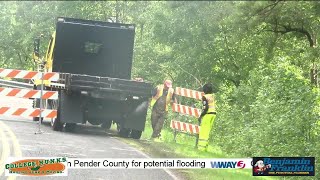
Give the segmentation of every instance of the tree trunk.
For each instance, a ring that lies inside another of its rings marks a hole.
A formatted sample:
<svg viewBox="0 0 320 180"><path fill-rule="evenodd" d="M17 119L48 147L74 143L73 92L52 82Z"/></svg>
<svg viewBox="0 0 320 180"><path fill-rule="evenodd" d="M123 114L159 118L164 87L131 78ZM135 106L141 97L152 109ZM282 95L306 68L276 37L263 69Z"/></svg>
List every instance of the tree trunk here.
<svg viewBox="0 0 320 180"><path fill-rule="evenodd" d="M315 85L317 88L319 84L318 81L318 70L317 66L315 62L314 61L310 70L310 76L311 84Z"/></svg>

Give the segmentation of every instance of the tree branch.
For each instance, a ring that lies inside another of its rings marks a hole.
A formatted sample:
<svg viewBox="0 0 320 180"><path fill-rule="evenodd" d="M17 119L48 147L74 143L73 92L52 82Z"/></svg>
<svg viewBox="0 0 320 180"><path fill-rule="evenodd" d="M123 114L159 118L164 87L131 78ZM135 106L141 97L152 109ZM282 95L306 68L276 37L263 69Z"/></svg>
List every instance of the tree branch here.
<svg viewBox="0 0 320 180"><path fill-rule="evenodd" d="M230 81L235 84L236 87L238 87L240 83L240 82L230 78L228 78L225 76L220 76L223 78L229 81ZM217 59L217 60L220 64L222 66L226 69L229 69L227 66L222 63L220 59Z"/></svg>
<svg viewBox="0 0 320 180"><path fill-rule="evenodd" d="M258 15L263 16L261 15L265 15L263 17L264 21L271 13L274 8L278 5L279 5L280 1L285 1L283 0L276 0L278 1L273 1L275 2L266 6L261 9L258 10L249 17L248 20L250 20L254 17ZM280 4L282 5L285 3ZM271 8L268 10L266 9ZM251 14L250 12L249 14Z"/></svg>
<svg viewBox="0 0 320 180"><path fill-rule="evenodd" d="M281 0L278 0L273 3L268 5L261 9L257 11L256 12L253 16L265 14L272 11L279 3ZM269 8L271 9L268 9Z"/></svg>
<svg viewBox="0 0 320 180"><path fill-rule="evenodd" d="M230 78L225 78L225 79L230 81L235 84L235 85L237 88L240 84L240 82Z"/></svg>
<svg viewBox="0 0 320 180"><path fill-rule="evenodd" d="M231 57L233 60L233 62L236 62L235 58L233 57L230 49L228 45L228 40L226 34L225 30L224 32L223 30L224 36L224 38L225 46L228 52L230 58ZM230 63L238 70L241 69L234 63Z"/></svg>
<svg viewBox="0 0 320 180"><path fill-rule="evenodd" d="M178 67L184 72L193 77L196 81L201 87L203 86L202 82L196 77L192 74L185 70L180 66L174 62L174 64Z"/></svg>
<svg viewBox="0 0 320 180"><path fill-rule="evenodd" d="M172 75L168 70L165 70L168 68L166 68L159 64L159 65L162 70L162 73L164 70L166 74L169 75L172 80L172 81L176 81L175 80Z"/></svg>
<svg viewBox="0 0 320 180"><path fill-rule="evenodd" d="M279 30L275 29L271 30L266 30L264 31L269 31L271 32L285 34L291 32L295 32L303 34L306 36L309 43L310 47L314 47L315 46L315 42L313 38L312 37L312 36L307 30L302 27L303 28L293 28L289 25L279 25L281 26L285 29L283 30Z"/></svg>
<svg viewBox="0 0 320 180"><path fill-rule="evenodd" d="M19 51L17 54L20 62L21 64L22 65L23 65L22 56L21 58L21 53Z"/></svg>
<svg viewBox="0 0 320 180"><path fill-rule="evenodd" d="M310 45L310 47L314 47L314 40L313 40L311 35L307 30L302 27L303 28L291 28L293 27L283 25L283 27L287 30L285 31L292 32L298 32L303 34L306 35Z"/></svg>

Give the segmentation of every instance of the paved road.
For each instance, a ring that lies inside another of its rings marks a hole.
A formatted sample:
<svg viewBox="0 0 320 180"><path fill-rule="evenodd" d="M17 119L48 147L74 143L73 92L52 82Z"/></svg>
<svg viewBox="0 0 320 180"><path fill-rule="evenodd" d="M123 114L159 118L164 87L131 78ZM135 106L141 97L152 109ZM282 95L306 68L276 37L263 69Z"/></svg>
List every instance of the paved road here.
<svg viewBox="0 0 320 180"><path fill-rule="evenodd" d="M113 132L106 132L99 127L89 126L78 126L74 133L60 132L52 131L49 125L49 121L45 122L41 127L43 134L34 134L38 129L38 125L29 118L2 116L0 116L0 150L1 154L0 159L0 180L8 178L4 176L3 169L3 165L7 156L24 157L65 157L88 158L146 158L146 155L134 148L120 141L118 137L115 136ZM164 170L138 170L130 169L126 170L122 169L114 170L105 169L87 170L82 170L70 169L67 177L61 177L51 178L47 177L42 179L94 180L109 179L176 179L172 173ZM6 98L0 97L0 107L3 106L30 107L32 103L28 100L12 98ZM15 179L39 179L41 178L23 177L18 177Z"/></svg>

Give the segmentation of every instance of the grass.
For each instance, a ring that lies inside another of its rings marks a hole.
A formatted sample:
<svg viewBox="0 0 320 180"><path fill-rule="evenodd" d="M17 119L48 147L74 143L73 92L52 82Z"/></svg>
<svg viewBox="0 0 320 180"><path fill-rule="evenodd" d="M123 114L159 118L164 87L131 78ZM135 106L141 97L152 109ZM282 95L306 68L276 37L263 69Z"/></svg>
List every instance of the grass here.
<svg viewBox="0 0 320 180"><path fill-rule="evenodd" d="M195 158L193 159L202 158L246 158L242 156L235 154L227 154L220 149L217 145L211 144L209 145L208 152L204 152L200 151L195 148L195 137L187 135L180 133L177 134L176 142L174 142L173 137L173 131L169 128L163 128L162 133L163 142L154 142L150 140L152 132L151 124L150 119L150 111L149 111L146 124L145 129L140 140L128 139L120 139L122 140L154 158ZM317 179L314 177L290 177L286 176L280 177L260 177L252 176L252 169L180 169L178 170L173 170L176 176L181 179L200 180L206 180L210 179L215 180L247 180L256 179L279 180L291 180ZM166 127L169 127L171 116L166 123Z"/></svg>
<svg viewBox="0 0 320 180"><path fill-rule="evenodd" d="M223 158L241 158L241 156L232 155L228 155L223 152L219 147L213 145L209 145L208 152L204 152L200 151L195 148L195 137L179 133L178 132L177 138L175 143L173 140L173 132L169 129L163 129L161 133L162 134L163 142L154 142L149 140L151 136L152 132L150 121L150 118L147 118L146 127L140 140L126 139L121 139L130 144L144 152L152 157L157 158ZM278 179L280 178L264 177L253 177L251 169L182 169L174 171L180 179L188 179L205 180L209 179L218 180L232 180L234 179L239 180L262 179Z"/></svg>

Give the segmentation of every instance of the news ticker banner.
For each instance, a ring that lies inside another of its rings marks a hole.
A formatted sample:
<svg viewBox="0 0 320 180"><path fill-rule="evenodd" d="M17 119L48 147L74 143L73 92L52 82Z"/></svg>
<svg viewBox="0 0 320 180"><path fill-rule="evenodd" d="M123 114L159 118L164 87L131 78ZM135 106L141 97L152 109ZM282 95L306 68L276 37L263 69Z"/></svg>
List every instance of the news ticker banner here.
<svg viewBox="0 0 320 180"><path fill-rule="evenodd" d="M244 159L187 159L183 158L177 159L151 158L153 159L144 158L126 159L84 159L68 158L68 168L71 169L210 169L214 168L223 169L237 169L235 168L241 169L246 168L251 169L251 168L252 158Z"/></svg>
<svg viewBox="0 0 320 180"><path fill-rule="evenodd" d="M5 176L68 176L68 170L79 169L251 169L253 176L315 176L315 157L264 157L242 158L220 158L204 159L172 158L174 159L166 158L106 158L102 159L94 158L77 158L55 157L36 157L30 158L8 158L5 165Z"/></svg>
<svg viewBox="0 0 320 180"><path fill-rule="evenodd" d="M242 159L239 158L235 159L218 158L208 159L193 159L177 158L173 159L161 158L132 158L128 159L112 158L99 159L95 158L76 158L54 157L35 157L31 158L8 158L5 165L5 175L8 176L68 176L68 170L77 169L214 169L252 169L252 158Z"/></svg>

